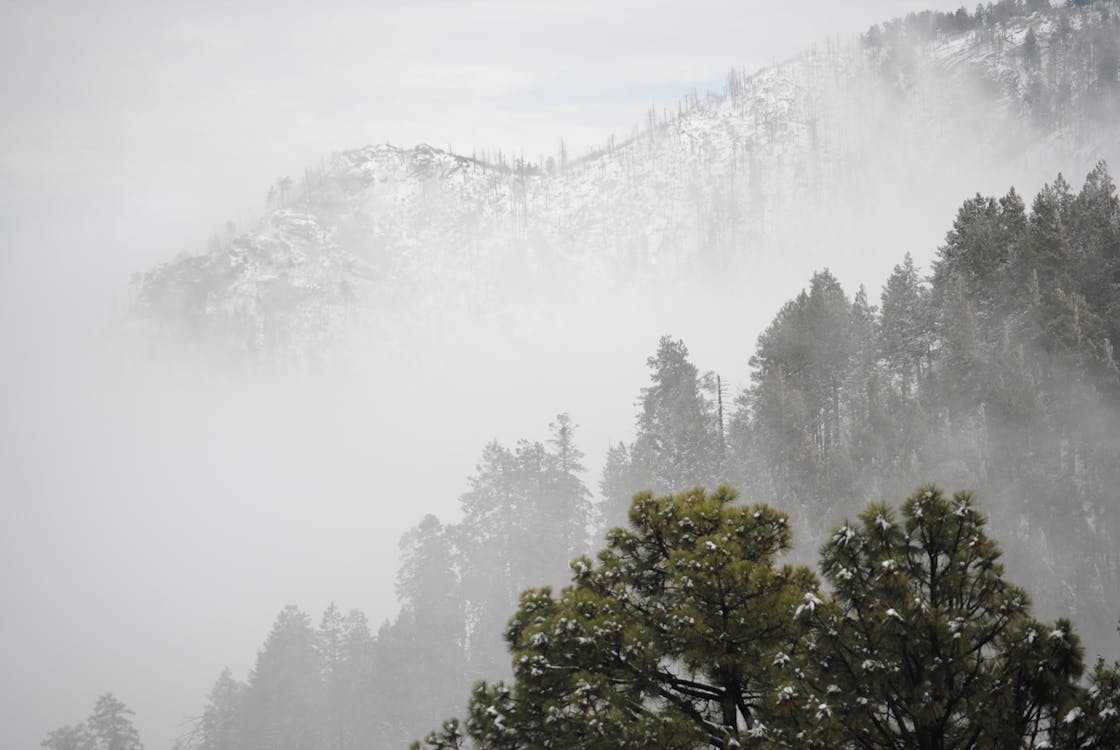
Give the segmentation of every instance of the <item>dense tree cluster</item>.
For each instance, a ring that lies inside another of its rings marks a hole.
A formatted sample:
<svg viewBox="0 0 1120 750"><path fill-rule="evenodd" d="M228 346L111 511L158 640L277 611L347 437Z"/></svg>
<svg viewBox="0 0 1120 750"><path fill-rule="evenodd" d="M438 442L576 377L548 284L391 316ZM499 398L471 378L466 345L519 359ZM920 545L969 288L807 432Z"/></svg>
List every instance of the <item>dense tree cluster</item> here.
<svg viewBox="0 0 1120 750"><path fill-rule="evenodd" d="M759 340L753 363L753 383L741 396L730 424L731 473L736 484L793 512L812 539L822 539L841 515L853 513L866 499L888 500L933 475L972 488L986 496L992 517L1024 553L1012 558L1017 570L1038 582L1040 595L1098 623L1115 621L1111 603L1118 600L1120 520L1115 491L1120 482L1120 380L1112 342L1120 340L1120 200L1103 164L1090 173L1081 191L1074 193L1061 177L1038 193L1029 210L1014 189L1000 199L977 196L964 203L936 259L931 279L922 279L909 256L893 270L874 309L862 289L850 300L827 270L814 276L809 288L784 306Z"/></svg>
<svg viewBox="0 0 1120 750"><path fill-rule="evenodd" d="M812 571L778 564L778 555L791 544L787 517L767 507L738 505L731 490L694 491L656 498L645 492L634 497L628 529L613 529L596 563L585 557L574 561L572 583L555 596L549 588L526 590L506 632L516 674L512 684L476 685L465 724L451 719L422 743L438 750L548 748L931 748L1110 747L1120 729L1120 670L1098 664L1087 688L1078 682L1083 670L1081 645L1068 619L1045 625L1032 618L1027 594L1004 579L999 549L985 533L985 521L966 492L950 497L930 486L911 495L898 514L885 505L871 504L858 519L838 526L822 550L821 567L830 589L822 592Z"/></svg>
<svg viewBox="0 0 1120 750"><path fill-rule="evenodd" d="M1052 6L1051 0L1000 0L978 4L971 13L964 6L953 12L929 11L915 12L883 24L876 24L861 36L861 44L885 78L903 84L912 74L916 63L915 46L966 33L987 47L996 58L1004 58L1006 74L1001 81L991 81L995 94L1004 94L1046 127L1081 127L1084 123L1069 118L1075 108L1086 121L1116 117L1116 93L1120 86L1120 4L1115 0L1072 0ZM1027 29L1021 45L1011 45L1008 29L1026 25Z"/></svg>
<svg viewBox="0 0 1120 750"><path fill-rule="evenodd" d="M567 561L587 551L592 509L591 496L581 479L583 454L575 444L576 426L568 415L560 414L550 426L546 442L522 440L511 450L494 441L484 448L469 490L461 497L462 521L447 525L429 514L401 539L402 564L396 580L401 612L373 635L361 611L345 615L332 604L315 628L306 614L293 605L281 611L246 682L239 682L227 669L217 680L204 711L181 742L183 750L345 750L370 747L402 747L440 716L460 709L470 685L480 678L508 673L500 636L521 589L534 583L564 580Z"/></svg>
<svg viewBox="0 0 1120 750"><path fill-rule="evenodd" d="M386 699L373 677L377 646L362 612L353 611L346 615L333 605L329 606L316 628L307 614L294 606L285 607L279 614L245 683L237 680L227 668L213 685L202 714L194 720L189 732L179 740L177 747L199 750L267 749L282 750L344 749L366 747L371 736L375 736L382 716L375 708Z"/></svg>
<svg viewBox="0 0 1120 750"><path fill-rule="evenodd" d="M908 255L891 273L875 306L863 287L851 298L827 270L814 275L807 289L784 305L757 341L750 382L723 418L722 396L688 359L684 343L665 337L650 361L651 385L642 391L635 441L609 450L600 487L607 526L622 523L633 488L665 492L728 481L787 510L814 543L824 540L831 526L869 499L890 500L932 476L973 488L987 497L992 518L1014 539L1012 564L1035 582L1048 608L1078 612L1094 639L1110 632L1120 594L1120 520L1115 489L1120 483L1120 378L1112 343L1120 339L1120 201L1104 164L1093 170L1077 193L1060 176L1027 206L1014 189L1001 198L977 196L963 203L927 279Z"/></svg>
<svg viewBox="0 0 1120 750"><path fill-rule="evenodd" d="M922 490L895 511L883 505L931 477L976 489L1009 548L1016 579L1029 581L1048 615L1073 614L1094 643L1112 635L1118 591L1120 379L1112 345L1120 336L1120 199L1103 164L1076 194L1060 176L1027 206L1014 189L1001 198L977 196L963 203L927 279L908 255L890 274L875 305L862 287L852 298L826 270L783 307L758 339L749 386L725 409L722 381L692 364L684 342L664 336L649 359L650 383L640 391L633 440L609 448L594 513L571 418L558 416L547 440L485 446L454 525L428 515L403 538L398 588L402 612L373 636L361 615L328 610L317 629L295 607L283 611L245 684L223 673L187 746L215 750L401 745L461 707L474 681L511 675L501 636L514 652L512 682L477 686L465 725L451 720L429 739L434 746L530 747L711 746L868 747L1114 747L1120 683L1115 670L1099 662L1082 684L1082 648L1067 619L1044 625L1033 618L1026 593L1005 581L998 551L969 496ZM793 527L818 546L827 596L810 570L779 565ZM791 514L736 503L732 492L687 488L731 482ZM583 557L591 528L611 530L596 562ZM565 563L575 558L577 575L558 595Z"/></svg>
<svg viewBox="0 0 1120 750"><path fill-rule="evenodd" d="M40 744L48 750L143 750L143 745L130 717L135 713L109 692L98 698L91 714L85 721L77 724L64 726L50 732Z"/></svg>

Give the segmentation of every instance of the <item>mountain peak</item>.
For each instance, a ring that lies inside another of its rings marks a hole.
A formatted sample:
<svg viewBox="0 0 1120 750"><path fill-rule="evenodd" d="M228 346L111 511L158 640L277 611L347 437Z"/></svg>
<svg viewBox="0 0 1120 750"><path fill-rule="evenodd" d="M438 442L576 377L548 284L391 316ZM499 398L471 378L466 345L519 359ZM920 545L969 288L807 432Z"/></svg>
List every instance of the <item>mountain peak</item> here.
<svg viewBox="0 0 1120 750"><path fill-rule="evenodd" d="M384 319L396 310L471 309L497 314L546 280L564 278L577 290L590 278L609 279L608 288L660 280L744 278L745 289L765 293L786 280L785 257L796 250L800 267L828 265L842 273L893 257L900 241L935 247L940 230L926 206L942 208L980 186L1034 185L1056 172L1085 170L1117 149L1117 52L1120 42L1114 3L1026 12L1002 3L973 13L922 13L874 27L855 41L813 47L787 63L728 74L725 92L691 97L674 112L651 113L629 135L579 159L562 152L538 164L500 157L492 164L420 143L409 149L383 143L337 153L295 187L281 186L257 228L211 246L206 253L161 265L142 276L136 289L136 313L162 336L201 336L243 356L273 358L338 338L354 320Z"/></svg>

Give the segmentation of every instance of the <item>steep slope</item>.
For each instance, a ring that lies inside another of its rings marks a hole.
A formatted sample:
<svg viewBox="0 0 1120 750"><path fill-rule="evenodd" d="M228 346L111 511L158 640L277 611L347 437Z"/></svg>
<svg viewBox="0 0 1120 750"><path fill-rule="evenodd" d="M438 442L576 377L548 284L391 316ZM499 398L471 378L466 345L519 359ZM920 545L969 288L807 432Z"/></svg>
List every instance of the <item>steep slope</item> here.
<svg viewBox="0 0 1120 750"><path fill-rule="evenodd" d="M733 285L774 305L808 268L829 265L842 276L870 267L882 274L901 248L930 252L939 239L940 221L961 194L981 186L997 191L1013 183L1028 191L1060 170L1080 174L1118 148L1116 51L1120 46L1115 1L1082 8L1058 8L1029 15L1005 2L979 15L926 13L869 30L857 43L827 45L755 73L731 72L723 95L694 96L675 112L653 113L629 137L577 161L485 163L422 145L411 149L376 145L332 155L293 189L282 185L267 214L252 231L214 243L207 252L169 262L139 277L135 289L137 317L162 336L196 338L238 357L269 360L301 358L344 340L357 324L389 336L401 314L415 318L467 310L494 316L543 310L561 293L591 301L604 289L640 288L661 282Z"/></svg>

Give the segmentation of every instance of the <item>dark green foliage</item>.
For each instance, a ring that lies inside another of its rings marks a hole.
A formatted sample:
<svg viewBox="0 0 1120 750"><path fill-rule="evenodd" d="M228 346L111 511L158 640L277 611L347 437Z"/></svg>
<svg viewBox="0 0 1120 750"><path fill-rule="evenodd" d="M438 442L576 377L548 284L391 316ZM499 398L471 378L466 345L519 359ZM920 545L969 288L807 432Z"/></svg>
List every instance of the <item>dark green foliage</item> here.
<svg viewBox="0 0 1120 750"><path fill-rule="evenodd" d="M461 731L458 719L449 719L443 723L440 731L429 733L422 744L417 741L410 744L410 750L421 750L421 748L433 748L437 750L460 750L464 745L465 738Z"/></svg>
<svg viewBox="0 0 1120 750"><path fill-rule="evenodd" d="M764 506L737 506L734 493L723 487L709 494L698 488L682 494L655 498L648 492L634 497L628 529L612 529L596 564L585 558L573 562L573 583L555 598L548 588L526 590L505 635L514 657L514 685L479 686L472 697L468 730L479 746L489 748L540 747L735 747L760 717L768 716L778 676L797 640L790 613L807 597L815 597L816 578L808 569L777 565L777 557L790 547L790 530L786 517Z"/></svg>
<svg viewBox="0 0 1120 750"><path fill-rule="evenodd" d="M1030 618L1027 594L1004 580L999 548L985 535L985 522L966 492L947 499L936 487L922 488L902 505L900 520L887 506L872 504L857 522L840 525L822 549L821 568L833 591L825 606L801 609L799 616L814 625L803 669L810 687L809 708L828 717L810 724L829 745L871 748L916 748L1031 747L1055 725L1063 708L1070 700L1082 668L1081 647L1067 620L1046 627Z"/></svg>
<svg viewBox="0 0 1120 750"><path fill-rule="evenodd" d="M898 511L873 503L853 522L836 527L821 551L821 568L832 590L825 595L810 570L775 564L790 542L787 518L766 506L741 506L728 488L656 498L645 492L633 498L629 529L613 529L596 563L586 558L573 562L573 582L556 597L549 588L526 590L505 634L514 664L514 683L476 684L469 703L466 730L454 719L412 748L519 750L530 748L815 748L821 750L912 748L935 750L1113 747L1120 731L1120 676L1099 662L1086 687L1078 684L1083 668L1081 641L1066 618L1045 626L1032 617L1026 592L1005 580L999 552L968 492L947 497L936 487L924 487L907 499Z"/></svg>
<svg viewBox="0 0 1120 750"><path fill-rule="evenodd" d="M1015 299L1015 283L1023 284L1022 277L1013 282L1000 276L1012 255L1013 248L1022 242L1027 230L1027 217L1024 204L1013 188L1001 199L977 196L962 205L934 264L934 290L942 293L952 288L955 280L961 285L960 292L976 307L983 324L997 325L999 318L1009 310L1009 303ZM929 331L928 322L923 329Z"/></svg>
<svg viewBox="0 0 1120 750"><path fill-rule="evenodd" d="M1055 732L1055 747L1091 750L1103 750L1120 747L1120 662L1108 668L1102 660L1098 660L1089 679L1089 685L1079 693L1078 699L1063 717Z"/></svg>

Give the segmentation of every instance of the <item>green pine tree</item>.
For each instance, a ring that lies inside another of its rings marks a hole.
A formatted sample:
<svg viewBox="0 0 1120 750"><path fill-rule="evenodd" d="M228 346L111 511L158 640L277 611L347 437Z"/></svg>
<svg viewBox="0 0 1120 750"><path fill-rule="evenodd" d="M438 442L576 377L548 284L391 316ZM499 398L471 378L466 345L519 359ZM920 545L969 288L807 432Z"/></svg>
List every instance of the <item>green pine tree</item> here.
<svg viewBox="0 0 1120 750"><path fill-rule="evenodd" d="M816 599L816 579L809 569L778 565L778 557L790 547L790 528L785 516L764 506L741 506L727 487L708 493L698 488L681 494L656 498L646 492L634 497L629 528L612 530L596 564L586 557L573 563L574 581L555 598L548 588L526 591L505 635L514 657L514 685L478 685L472 697L467 730L481 748L567 747L739 747L769 714L777 682L797 639L791 614L802 601ZM427 742L434 747L452 747L435 734Z"/></svg>
<svg viewBox="0 0 1120 750"><path fill-rule="evenodd" d="M824 606L802 608L798 618L813 625L802 667L805 683L792 683L792 691L803 690L802 723L818 747L951 749L1033 747L1056 724L1082 670L1081 647L1067 620L1046 627L1031 618L1027 593L1004 580L998 545L986 536L985 521L966 492L947 498L936 487L921 488L901 507L901 520L886 505L872 504L855 523L846 523L836 529L822 550L821 568L833 591Z"/></svg>
<svg viewBox="0 0 1120 750"><path fill-rule="evenodd" d="M698 486L713 486L721 480L723 451L717 414L713 404L705 397L703 378L688 357L688 350L683 341L664 336L660 339L657 352L647 360L651 384L642 390L637 426L637 436L631 451L631 459L647 480L641 484L657 492L671 492Z"/></svg>

